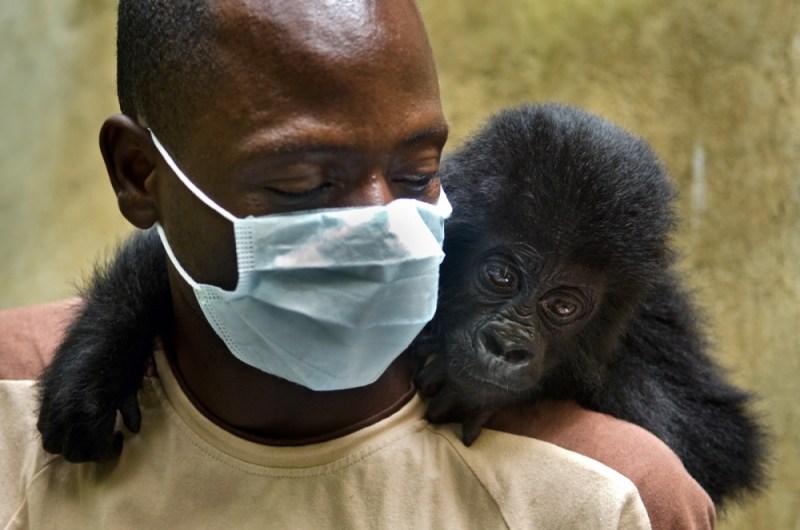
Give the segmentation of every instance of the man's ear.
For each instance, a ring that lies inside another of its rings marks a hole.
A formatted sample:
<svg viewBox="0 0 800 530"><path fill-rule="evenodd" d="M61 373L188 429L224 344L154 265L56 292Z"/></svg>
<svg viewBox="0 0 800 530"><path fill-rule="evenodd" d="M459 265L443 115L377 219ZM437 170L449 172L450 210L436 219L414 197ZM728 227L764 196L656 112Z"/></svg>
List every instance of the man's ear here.
<svg viewBox="0 0 800 530"><path fill-rule="evenodd" d="M100 131L100 148L112 186L116 194L120 211L127 220L139 229L148 229L159 219L155 199L150 191L155 189L152 182L155 177L157 150L148 131L128 116L117 114L106 119Z"/></svg>

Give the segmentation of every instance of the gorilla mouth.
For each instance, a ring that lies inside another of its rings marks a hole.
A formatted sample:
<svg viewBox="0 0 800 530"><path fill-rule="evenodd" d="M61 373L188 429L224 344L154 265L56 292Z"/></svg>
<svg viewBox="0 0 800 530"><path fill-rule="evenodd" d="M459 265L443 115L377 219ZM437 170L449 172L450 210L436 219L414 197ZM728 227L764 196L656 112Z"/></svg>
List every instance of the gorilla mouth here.
<svg viewBox="0 0 800 530"><path fill-rule="evenodd" d="M465 378L481 384L493 386L506 392L519 393L524 393L537 386L540 379L540 375L531 362L510 362L504 357L496 356L488 352L483 352L489 355L478 355L469 366L465 366L462 372Z"/></svg>

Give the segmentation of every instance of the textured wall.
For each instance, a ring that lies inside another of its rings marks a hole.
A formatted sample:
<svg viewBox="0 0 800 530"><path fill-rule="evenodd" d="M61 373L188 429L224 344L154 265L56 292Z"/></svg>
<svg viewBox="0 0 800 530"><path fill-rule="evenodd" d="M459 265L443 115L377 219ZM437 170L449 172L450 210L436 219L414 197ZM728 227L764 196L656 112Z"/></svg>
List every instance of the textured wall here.
<svg viewBox="0 0 800 530"><path fill-rule="evenodd" d="M105 117L117 111L114 76L115 2L100 0L26 0L0 2L0 171L0 308L64 298L75 291L71 283L78 280L93 258L128 228L118 211L97 145L100 126Z"/></svg>
<svg viewBox="0 0 800 530"><path fill-rule="evenodd" d="M453 128L451 147L491 111L521 101L555 100L578 104L618 122L648 139L664 158L681 191L680 212L685 220L677 242L684 255L682 264L705 304L722 363L731 369L734 380L764 396L759 406L775 436L774 481L765 496L727 514L720 528L800 529L800 195L800 30L800 7L792 0L483 0L420 0L439 65L445 110ZM110 0L27 0L0 4L0 188L0 308L61 298L72 291L67 281L80 277L95 255L127 230L116 209L95 143L102 118L116 111L113 83L114 2Z"/></svg>

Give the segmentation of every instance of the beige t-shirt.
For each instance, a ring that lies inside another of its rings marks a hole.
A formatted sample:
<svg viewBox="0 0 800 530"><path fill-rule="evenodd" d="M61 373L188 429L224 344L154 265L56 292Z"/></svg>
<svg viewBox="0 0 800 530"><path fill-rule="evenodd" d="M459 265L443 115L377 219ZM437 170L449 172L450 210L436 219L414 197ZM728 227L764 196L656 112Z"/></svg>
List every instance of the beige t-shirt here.
<svg viewBox="0 0 800 530"><path fill-rule="evenodd" d="M0 529L81 529L278 528L282 529L479 528L592 528L650 528L646 511L633 484L617 472L593 460L539 440L486 430L470 449L461 444L457 425L433 426L423 419L425 406L418 396L391 417L340 439L301 447L272 447L246 441L216 426L193 407L173 376L162 354L156 353L158 378L147 378L140 399L144 426L138 435L127 434L121 458L104 464L74 464L43 452L35 425L35 387L32 381L0 381L0 410L4 419L0 439Z"/></svg>

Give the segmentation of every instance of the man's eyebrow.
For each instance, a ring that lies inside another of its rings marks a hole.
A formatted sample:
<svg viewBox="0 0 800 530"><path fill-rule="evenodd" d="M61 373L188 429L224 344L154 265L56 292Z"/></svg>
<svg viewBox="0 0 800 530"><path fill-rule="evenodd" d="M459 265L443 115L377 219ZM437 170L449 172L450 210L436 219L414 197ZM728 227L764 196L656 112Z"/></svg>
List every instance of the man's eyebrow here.
<svg viewBox="0 0 800 530"><path fill-rule="evenodd" d="M328 143L309 143L302 140L297 140L293 139L281 142L276 145L270 146L267 152L273 155L287 155L309 153L338 153L350 150L347 146Z"/></svg>
<svg viewBox="0 0 800 530"><path fill-rule="evenodd" d="M340 144L325 142L309 142L302 138L283 138L273 143L264 149L257 149L259 151L279 156L309 153L328 154L334 154L352 151L352 147L345 144ZM409 147L415 144L431 140L446 141L449 131L447 125L433 127L416 132L399 142L399 147Z"/></svg>
<svg viewBox="0 0 800 530"><path fill-rule="evenodd" d="M442 126L433 127L413 134L404 140L401 144L403 146L408 146L431 139L440 140L446 140L449 133L448 126L444 125Z"/></svg>

